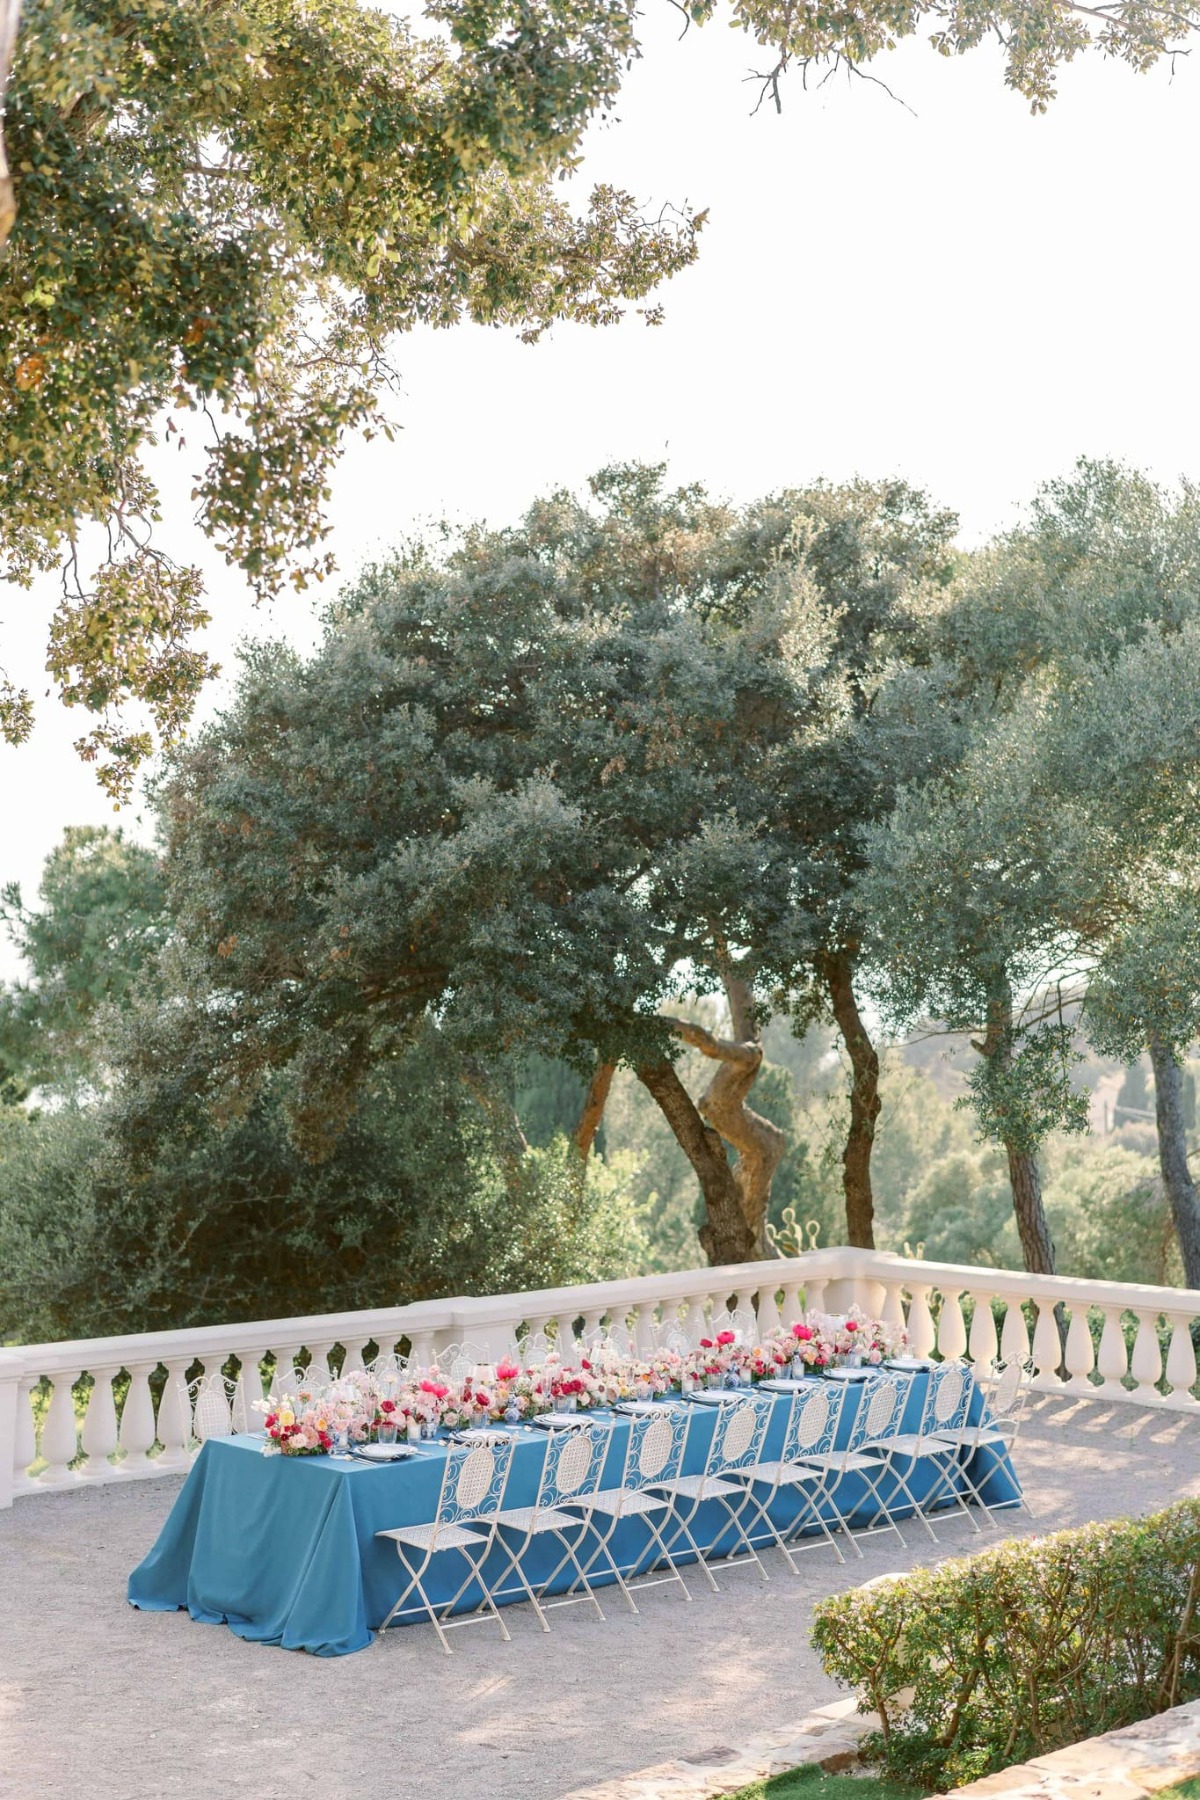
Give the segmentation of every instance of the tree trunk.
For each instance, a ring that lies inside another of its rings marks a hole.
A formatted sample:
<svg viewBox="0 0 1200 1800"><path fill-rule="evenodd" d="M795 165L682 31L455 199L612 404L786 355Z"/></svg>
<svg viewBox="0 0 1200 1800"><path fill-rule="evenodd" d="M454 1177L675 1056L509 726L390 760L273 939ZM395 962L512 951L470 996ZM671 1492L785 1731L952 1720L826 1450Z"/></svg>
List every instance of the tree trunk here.
<svg viewBox="0 0 1200 1800"><path fill-rule="evenodd" d="M1044 1209L1040 1176L1036 1155L1005 1143L1015 1214L1026 1272L1045 1274L1055 1274L1055 1251Z"/></svg>
<svg viewBox="0 0 1200 1800"><path fill-rule="evenodd" d="M670 1062L666 1060L637 1069L638 1078L657 1102L696 1174L705 1200L706 1218L698 1236L711 1266L754 1260L759 1254L757 1239L743 1209L742 1198L719 1131L705 1122Z"/></svg>
<svg viewBox="0 0 1200 1800"><path fill-rule="evenodd" d="M853 1077L850 1094L850 1121L842 1159L848 1242L851 1246L873 1249L873 1196L870 1167L876 1124L882 1106L879 1091L879 1057L863 1024L853 987L853 963L849 955L843 954L822 958L822 972L839 1032L851 1061Z"/></svg>
<svg viewBox="0 0 1200 1800"><path fill-rule="evenodd" d="M586 1163L601 1122L614 1075L616 1065L609 1063L599 1063L595 1071L587 1091L573 1137L573 1141L582 1161Z"/></svg>
<svg viewBox="0 0 1200 1800"><path fill-rule="evenodd" d="M1006 1151L1014 1209L1026 1272L1042 1274L1055 1274L1055 1251L1044 1209L1040 1174L1036 1152L1014 1138L1004 1137L1002 1141ZM1013 1002L1011 989L1005 979L994 991L989 1003L986 1035L983 1041L972 1040L973 1047L999 1069L1006 1069L1012 1062L1013 1026ZM1055 1309L1061 1330L1065 1328L1061 1305Z"/></svg>
<svg viewBox="0 0 1200 1800"><path fill-rule="evenodd" d="M3 133L3 111L20 24L21 0L0 0L0 251L5 246L16 218L16 204L15 191L8 163Z"/></svg>
<svg viewBox="0 0 1200 1800"><path fill-rule="evenodd" d="M1189 1169L1184 1123L1182 1069L1169 1045L1155 1031L1148 1034L1148 1046L1155 1079L1155 1104L1160 1168L1182 1257L1186 1286L1192 1289L1200 1289L1200 1200Z"/></svg>
<svg viewBox="0 0 1200 1800"><path fill-rule="evenodd" d="M762 1064L762 1048L749 987L738 977L729 974L725 979L734 1036L733 1040L720 1038L692 1021L671 1017L668 1022L683 1040L719 1065L714 1077L696 1104L699 1114L737 1153L732 1172L742 1211L754 1243L752 1257L766 1259L772 1255L766 1229L773 1176L787 1147L786 1132L745 1104Z"/></svg>

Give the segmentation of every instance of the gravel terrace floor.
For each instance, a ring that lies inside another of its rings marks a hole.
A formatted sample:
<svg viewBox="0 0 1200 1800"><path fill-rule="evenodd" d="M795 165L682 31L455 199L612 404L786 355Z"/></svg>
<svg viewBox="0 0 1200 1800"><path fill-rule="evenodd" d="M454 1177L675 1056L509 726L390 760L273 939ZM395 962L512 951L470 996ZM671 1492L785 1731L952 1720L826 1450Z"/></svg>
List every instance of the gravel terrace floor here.
<svg viewBox="0 0 1200 1800"><path fill-rule="evenodd" d="M0 1517L0 1796L20 1800L381 1800L437 1795L463 1800L558 1800L573 1789L780 1727L837 1695L808 1644L813 1599L886 1572L971 1551L979 1542L961 1519L946 1522L940 1545L917 1544L906 1558L890 1535L867 1540L864 1559L839 1567L825 1551L806 1556L798 1580L774 1554L767 1586L749 1570L731 1570L715 1596L696 1581L691 1607L670 1587L648 1591L635 1618L616 1599L603 1625L584 1607L559 1610L546 1637L526 1607L508 1608L512 1644L485 1626L455 1634L455 1656L443 1657L428 1627L406 1627L352 1657L320 1659L242 1642L223 1627L194 1624L185 1614L138 1613L124 1601L127 1574L149 1548L179 1489L180 1478L22 1498ZM1006 1532L1045 1532L1092 1519L1153 1510L1179 1495L1200 1493L1200 1421L1135 1408L1056 1399L1041 1402L1027 1422L1015 1459L1035 1516L1007 1515Z"/></svg>

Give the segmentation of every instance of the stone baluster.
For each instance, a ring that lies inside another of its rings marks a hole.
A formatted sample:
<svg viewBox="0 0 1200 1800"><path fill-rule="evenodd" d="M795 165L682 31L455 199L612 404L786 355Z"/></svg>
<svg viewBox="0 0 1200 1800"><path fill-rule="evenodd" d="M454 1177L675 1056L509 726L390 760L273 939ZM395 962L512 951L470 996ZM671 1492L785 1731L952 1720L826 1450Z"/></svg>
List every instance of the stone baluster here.
<svg viewBox="0 0 1200 1800"><path fill-rule="evenodd" d="M434 1336L428 1329L420 1329L413 1333L410 1340L410 1363L414 1370L425 1370L430 1366L434 1352Z"/></svg>
<svg viewBox="0 0 1200 1800"><path fill-rule="evenodd" d="M769 1283L758 1289L757 1300L757 1327L760 1340L779 1328L781 1321L780 1313L776 1298L776 1288Z"/></svg>
<svg viewBox="0 0 1200 1800"><path fill-rule="evenodd" d="M312 1345L308 1365L314 1372L314 1380L327 1383L334 1378L329 1359L333 1346L332 1340Z"/></svg>
<svg viewBox="0 0 1200 1800"><path fill-rule="evenodd" d="M998 1341L990 1294L972 1289L971 1295L974 1305L968 1343L970 1357L976 1370L987 1371L996 1359L998 1350Z"/></svg>
<svg viewBox="0 0 1200 1800"><path fill-rule="evenodd" d="M343 1342L343 1354L339 1374L344 1375L365 1369L364 1354L368 1340L356 1339ZM395 1347L390 1337L387 1342L379 1344L379 1353L391 1353Z"/></svg>
<svg viewBox="0 0 1200 1800"><path fill-rule="evenodd" d="M12 1491L14 1495L36 1491L38 1481L29 1474L29 1468L38 1458L37 1432L33 1404L33 1390L39 1385L40 1376L28 1374L21 1377L17 1385Z"/></svg>
<svg viewBox="0 0 1200 1800"><path fill-rule="evenodd" d="M1157 1333L1157 1314L1139 1311L1137 1315L1138 1325L1130 1366L1131 1371L1138 1385L1134 1395L1143 1404L1162 1404L1156 1385L1162 1375L1162 1362Z"/></svg>
<svg viewBox="0 0 1200 1800"><path fill-rule="evenodd" d="M1062 1356L1062 1348L1057 1321L1052 1303L1048 1301L1038 1301L1032 1356L1036 1371L1035 1386L1043 1391L1058 1391L1063 1385L1057 1373Z"/></svg>
<svg viewBox="0 0 1200 1800"><path fill-rule="evenodd" d="M923 1285L910 1287L911 1297L907 1324L909 1349L915 1357L928 1358L935 1346L936 1338L934 1323L929 1304L930 1286Z"/></svg>
<svg viewBox="0 0 1200 1800"><path fill-rule="evenodd" d="M793 1282L789 1282L784 1285L783 1298L783 1317L780 1322L789 1327L799 1324L804 1316L804 1308L801 1304L801 1289Z"/></svg>
<svg viewBox="0 0 1200 1800"><path fill-rule="evenodd" d="M148 1454L154 1443L156 1434L153 1401L149 1379L156 1365L149 1363L135 1363L129 1370L129 1386L121 1414L118 1436L119 1447L124 1453L119 1473L127 1477L152 1472L153 1466Z"/></svg>
<svg viewBox="0 0 1200 1800"><path fill-rule="evenodd" d="M264 1399L259 1350L245 1350L236 1354L239 1368L232 1406L234 1430L238 1432L254 1432L263 1430L264 1415L255 1409L255 1403Z"/></svg>
<svg viewBox="0 0 1200 1800"><path fill-rule="evenodd" d="M967 1332L958 1292L943 1290L938 1326L937 1339L938 1353L944 1361L960 1359L967 1347Z"/></svg>
<svg viewBox="0 0 1200 1800"><path fill-rule="evenodd" d="M754 1297L755 1289L750 1286L738 1288L735 1292L735 1310L745 1313L751 1320L755 1319Z"/></svg>
<svg viewBox="0 0 1200 1800"><path fill-rule="evenodd" d="M882 1321L900 1330L905 1329L902 1286L898 1281L885 1284L884 1299L880 1314Z"/></svg>
<svg viewBox="0 0 1200 1800"><path fill-rule="evenodd" d="M1030 1359L1030 1340L1023 1307L1020 1301L1009 1298L1007 1302L1001 1333L1000 1354L1004 1362L1016 1361L1023 1364Z"/></svg>
<svg viewBox="0 0 1200 1800"><path fill-rule="evenodd" d="M1123 1309L1109 1306L1104 1309L1104 1321L1100 1340L1097 1366L1103 1379L1099 1392L1103 1395L1124 1399L1128 1396L1123 1382L1128 1369L1128 1354L1123 1325Z"/></svg>
<svg viewBox="0 0 1200 1800"><path fill-rule="evenodd" d="M1073 1307L1065 1345L1064 1359L1068 1374L1067 1388L1071 1391L1090 1395L1094 1389L1089 1377L1094 1365L1094 1352L1088 1310L1085 1304L1081 1303Z"/></svg>
<svg viewBox="0 0 1200 1800"><path fill-rule="evenodd" d="M637 1308L634 1325L634 1338L638 1352L643 1358L653 1355L657 1342L657 1336L654 1303L648 1302L642 1304Z"/></svg>
<svg viewBox="0 0 1200 1800"><path fill-rule="evenodd" d="M583 1335L586 1342L601 1330L603 1314L603 1309L592 1308L583 1314Z"/></svg>
<svg viewBox="0 0 1200 1800"><path fill-rule="evenodd" d="M77 1478L68 1465L77 1457L79 1447L74 1404L73 1384L81 1378L82 1370L57 1372L53 1377L53 1393L42 1430L41 1453L47 1465L38 1479L41 1486L62 1486L70 1484Z"/></svg>
<svg viewBox="0 0 1200 1800"><path fill-rule="evenodd" d="M285 1348L277 1349L275 1353L275 1363L270 1392L272 1398L278 1401L286 1393L292 1392L296 1385L296 1364L302 1345L294 1344Z"/></svg>
<svg viewBox="0 0 1200 1800"><path fill-rule="evenodd" d="M689 1296L682 1323L690 1344L695 1348L702 1337L706 1335L705 1296Z"/></svg>
<svg viewBox="0 0 1200 1800"><path fill-rule="evenodd" d="M161 1468L185 1468L190 1461L191 1419L191 1406L185 1391L187 1372L194 1358L185 1358L165 1361L166 1378L158 1409L157 1436L163 1448L158 1461Z"/></svg>
<svg viewBox="0 0 1200 1800"><path fill-rule="evenodd" d="M1171 1389L1163 1404L1176 1410L1194 1410L1197 1403L1191 1391L1195 1383L1197 1374L1195 1352L1192 1340L1190 1316L1185 1314L1171 1314L1166 1316L1172 1329L1166 1364L1166 1377Z"/></svg>
<svg viewBox="0 0 1200 1800"><path fill-rule="evenodd" d="M84 1480L99 1481L111 1479L115 1472L108 1459L118 1449L118 1425L112 1381L119 1372L117 1367L110 1366L92 1371L93 1383L88 1400L81 1433L81 1444L87 1458L80 1472Z"/></svg>

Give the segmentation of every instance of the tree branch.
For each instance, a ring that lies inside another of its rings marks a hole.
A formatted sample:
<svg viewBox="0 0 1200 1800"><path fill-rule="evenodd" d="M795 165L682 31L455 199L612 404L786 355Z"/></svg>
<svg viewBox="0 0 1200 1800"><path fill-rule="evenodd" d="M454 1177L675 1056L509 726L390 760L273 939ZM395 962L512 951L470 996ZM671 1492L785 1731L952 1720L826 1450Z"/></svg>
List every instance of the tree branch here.
<svg viewBox="0 0 1200 1800"><path fill-rule="evenodd" d="M602 1062L597 1067L590 1082L573 1136L573 1141L581 1159L586 1162L603 1116L616 1065Z"/></svg>

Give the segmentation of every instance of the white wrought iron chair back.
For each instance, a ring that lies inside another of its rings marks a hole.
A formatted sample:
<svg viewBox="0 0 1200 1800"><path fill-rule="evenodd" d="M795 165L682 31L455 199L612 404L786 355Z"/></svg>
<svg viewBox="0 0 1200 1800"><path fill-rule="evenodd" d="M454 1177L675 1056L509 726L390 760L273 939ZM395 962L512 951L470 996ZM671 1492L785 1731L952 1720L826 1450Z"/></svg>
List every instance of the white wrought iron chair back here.
<svg viewBox="0 0 1200 1800"><path fill-rule="evenodd" d="M922 1436L960 1431L966 1427L972 1397L973 1383L971 1372L964 1362L952 1360L939 1364L929 1374L920 1430Z"/></svg>
<svg viewBox="0 0 1200 1800"><path fill-rule="evenodd" d="M760 1461L762 1448L773 1407L772 1397L752 1394L743 1399L725 1402L716 1407L716 1424L705 1467L705 1476L714 1476L730 1470L746 1468Z"/></svg>
<svg viewBox="0 0 1200 1800"><path fill-rule="evenodd" d="M435 1535L442 1525L457 1525L465 1521L489 1518L499 1510L511 1463L516 1439L509 1436L494 1442L452 1445L447 1456L435 1522Z"/></svg>
<svg viewBox="0 0 1200 1800"><path fill-rule="evenodd" d="M689 1355L693 1347L689 1336L679 1317L664 1317L655 1329L655 1340L659 1348L683 1356Z"/></svg>
<svg viewBox="0 0 1200 1800"><path fill-rule="evenodd" d="M472 1377L476 1369L489 1361L484 1349L469 1341L459 1344L450 1344L435 1353L434 1360L441 1378L456 1382L463 1382Z"/></svg>
<svg viewBox="0 0 1200 1800"><path fill-rule="evenodd" d="M202 1374L189 1383L179 1382L178 1388L188 1427L189 1439L202 1444L209 1439L232 1436L238 1430L247 1428L246 1422L235 1424L235 1407L238 1403L238 1382L218 1370Z"/></svg>
<svg viewBox="0 0 1200 1800"><path fill-rule="evenodd" d="M365 1365L365 1372L373 1378L384 1397L392 1394L402 1386L408 1375L410 1358L393 1350L381 1350L374 1359Z"/></svg>
<svg viewBox="0 0 1200 1800"><path fill-rule="evenodd" d="M804 1458L826 1456L833 1453L839 1424L847 1392L847 1385L813 1381L794 1396L787 1423L781 1461L788 1463Z"/></svg>
<svg viewBox="0 0 1200 1800"><path fill-rule="evenodd" d="M610 1349L613 1354L622 1358L627 1358L634 1354L636 1347L633 1334L624 1318L612 1318L608 1324L592 1332L585 1340L589 1348L599 1353Z"/></svg>
<svg viewBox="0 0 1200 1800"><path fill-rule="evenodd" d="M731 1310L726 1306L712 1314L707 1335L714 1336L719 1332L732 1329L739 1345L753 1347L759 1340L757 1317L753 1307L738 1307Z"/></svg>
<svg viewBox="0 0 1200 1800"><path fill-rule="evenodd" d="M693 1410L683 1405L667 1405L655 1409L653 1413L633 1416L626 1455L626 1463L622 1485L626 1490L638 1490L652 1484L674 1480L681 1472L687 1437Z"/></svg>
<svg viewBox="0 0 1200 1800"><path fill-rule="evenodd" d="M1005 1363L993 1362L985 1391L985 1407L984 1422L1011 1420L1020 1414L1028 1400L1032 1370L1030 1364L1013 1357Z"/></svg>
<svg viewBox="0 0 1200 1800"><path fill-rule="evenodd" d="M861 1385L858 1406L846 1447L848 1452L855 1452L866 1442L873 1442L895 1435L902 1419L906 1389L901 1377L894 1375L874 1374Z"/></svg>
<svg viewBox="0 0 1200 1800"><path fill-rule="evenodd" d="M549 1430L546 1455L540 1477L535 1512L583 1501L599 1487L611 1438L611 1427L589 1421L581 1425Z"/></svg>
<svg viewBox="0 0 1200 1800"><path fill-rule="evenodd" d="M551 1346L550 1339L544 1330L539 1329L532 1332L528 1332L518 1342L518 1359L522 1369L527 1370L544 1362L550 1354Z"/></svg>

